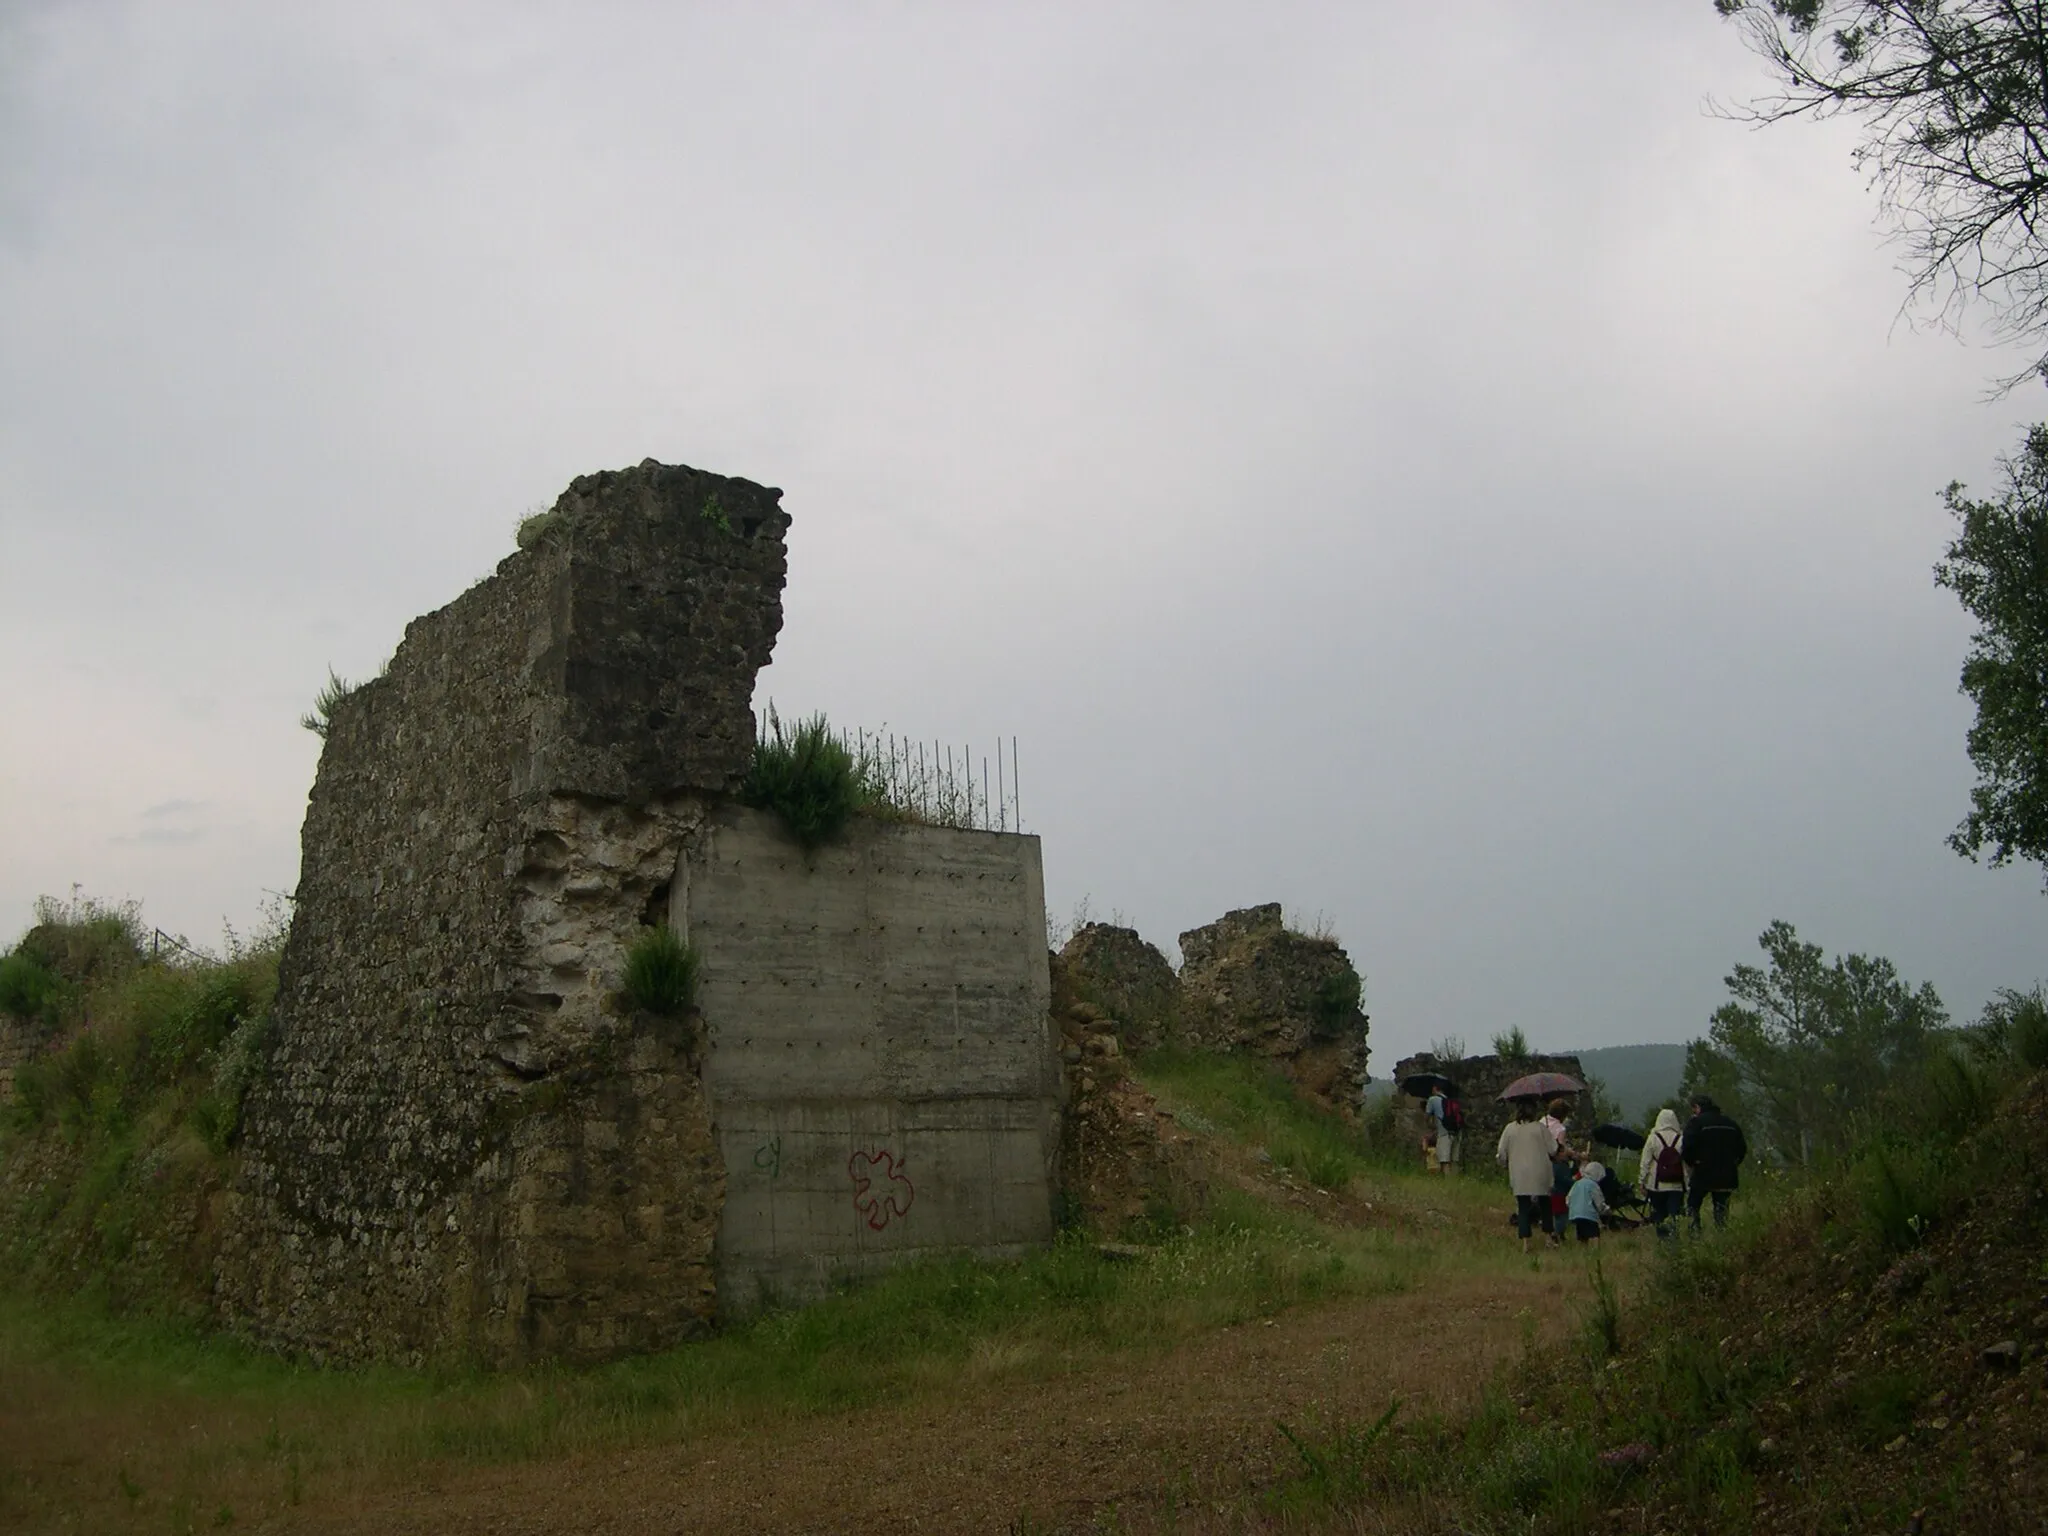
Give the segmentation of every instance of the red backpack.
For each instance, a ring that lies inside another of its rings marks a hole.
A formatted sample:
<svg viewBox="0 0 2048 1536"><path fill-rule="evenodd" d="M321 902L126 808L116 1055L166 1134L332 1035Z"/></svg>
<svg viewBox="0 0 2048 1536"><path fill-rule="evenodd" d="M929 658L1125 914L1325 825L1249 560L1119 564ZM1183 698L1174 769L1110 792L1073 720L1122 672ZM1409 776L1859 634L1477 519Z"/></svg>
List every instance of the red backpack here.
<svg viewBox="0 0 2048 1536"><path fill-rule="evenodd" d="M1442 1108L1442 1124L1451 1134L1461 1134L1465 1127L1466 1117L1461 1105L1457 1099L1446 1096Z"/></svg>

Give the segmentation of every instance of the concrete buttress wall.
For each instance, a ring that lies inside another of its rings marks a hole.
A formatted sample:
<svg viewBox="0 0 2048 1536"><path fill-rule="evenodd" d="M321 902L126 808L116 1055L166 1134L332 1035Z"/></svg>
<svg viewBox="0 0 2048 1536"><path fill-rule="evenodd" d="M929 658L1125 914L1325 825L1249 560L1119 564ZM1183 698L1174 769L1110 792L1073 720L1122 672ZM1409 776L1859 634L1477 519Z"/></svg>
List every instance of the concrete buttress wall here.
<svg viewBox="0 0 2048 1536"><path fill-rule="evenodd" d="M1051 1240L1061 1100L1056 1042L1051 1031L1040 852L1037 838L860 819L843 839L807 855L770 815L726 806L696 836L675 899L701 963L698 1000L709 1030L706 1078L727 1178L716 1260L722 1306L744 1311L768 1295L785 1301L816 1295L832 1278L939 1251L1005 1256Z"/></svg>

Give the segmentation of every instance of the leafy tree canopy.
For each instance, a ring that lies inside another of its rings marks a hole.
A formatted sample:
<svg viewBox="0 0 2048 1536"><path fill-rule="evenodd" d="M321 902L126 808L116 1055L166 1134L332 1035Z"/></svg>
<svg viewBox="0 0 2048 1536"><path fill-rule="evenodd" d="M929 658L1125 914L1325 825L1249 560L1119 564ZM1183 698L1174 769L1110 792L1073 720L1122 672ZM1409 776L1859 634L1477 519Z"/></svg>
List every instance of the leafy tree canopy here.
<svg viewBox="0 0 2048 1536"><path fill-rule="evenodd" d="M1894 1073L1923 1059L1948 1017L1932 986L1910 987L1887 959L1851 954L1827 962L1820 947L1800 940L1791 924L1776 920L1759 938L1768 965L1737 965L1725 981L1730 999L1713 1013L1709 1037L1688 1047L1684 1094L1706 1091L1788 1155L1807 1160L1817 1145L1833 1144L1851 1129L1856 1115L1871 1108Z"/></svg>
<svg viewBox="0 0 2048 1536"><path fill-rule="evenodd" d="M2001 463L2004 484L1995 500L1972 501L1959 483L1949 486L1944 500L1960 526L1944 560L1935 567L1936 583L1951 590L1979 625L1963 662L1961 688L1977 705L1977 718L1967 737L1968 753L1979 774L1969 814L1948 840L1955 851L1974 859L1987 849L1995 866L2019 857L2048 865L2048 425L2030 429L2022 453Z"/></svg>

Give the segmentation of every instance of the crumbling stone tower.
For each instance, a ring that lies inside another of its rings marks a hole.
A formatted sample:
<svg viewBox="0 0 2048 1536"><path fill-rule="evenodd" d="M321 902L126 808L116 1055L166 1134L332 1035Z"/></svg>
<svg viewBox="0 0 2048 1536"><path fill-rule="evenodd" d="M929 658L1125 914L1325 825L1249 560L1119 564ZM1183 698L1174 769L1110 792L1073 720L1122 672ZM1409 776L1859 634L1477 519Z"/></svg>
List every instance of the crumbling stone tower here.
<svg viewBox="0 0 2048 1536"><path fill-rule="evenodd" d="M787 521L776 489L652 461L574 481L526 547L453 603L412 623L386 670L334 708L302 835L302 878L280 978L273 1051L245 1109L243 1174L224 1216L216 1289L223 1314L267 1339L326 1358L590 1358L669 1343L702 1328L715 1303L713 1250L724 1186L692 1028L618 1013L610 1000L637 925L669 904L678 848L749 765L752 687L780 629Z"/></svg>

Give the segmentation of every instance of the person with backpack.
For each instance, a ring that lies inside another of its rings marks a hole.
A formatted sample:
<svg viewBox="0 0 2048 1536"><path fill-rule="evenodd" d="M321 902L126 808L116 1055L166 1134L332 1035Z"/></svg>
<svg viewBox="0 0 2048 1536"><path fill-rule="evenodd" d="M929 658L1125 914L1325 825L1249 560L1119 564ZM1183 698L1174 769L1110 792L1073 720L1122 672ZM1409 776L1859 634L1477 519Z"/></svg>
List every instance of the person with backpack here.
<svg viewBox="0 0 2048 1536"><path fill-rule="evenodd" d="M1676 1233L1671 1225L1683 1210L1685 1196L1686 1170L1682 1152L1682 1133L1675 1110L1667 1107L1661 1110L1641 1153L1638 1182L1649 1203L1656 1233L1660 1239L1672 1239Z"/></svg>
<svg viewBox="0 0 2048 1536"><path fill-rule="evenodd" d="M1747 1142L1738 1124L1723 1112L1713 1098L1701 1093L1692 1100L1693 1113L1682 1134L1681 1153L1688 1172L1687 1208L1691 1231L1696 1235L1701 1231L1700 1210L1711 1195L1716 1228L1725 1227L1732 1192L1738 1187L1738 1167L1748 1154Z"/></svg>
<svg viewBox="0 0 2048 1536"><path fill-rule="evenodd" d="M1461 1137L1466 1122L1461 1103L1438 1086L1425 1103L1425 1113L1434 1126L1434 1170L1442 1176L1454 1172L1461 1155Z"/></svg>

